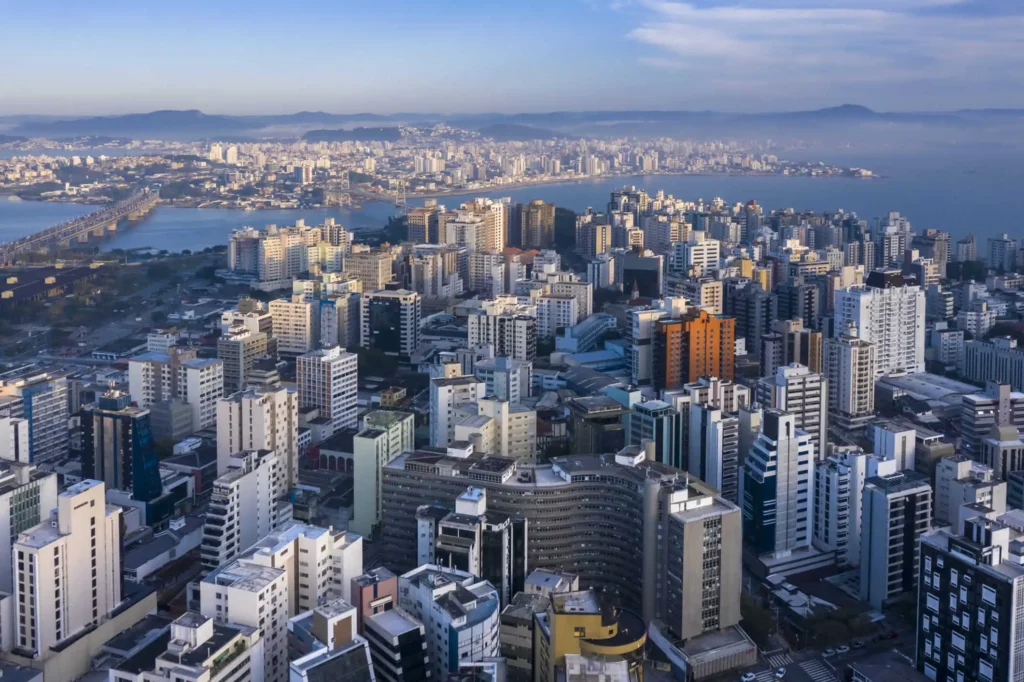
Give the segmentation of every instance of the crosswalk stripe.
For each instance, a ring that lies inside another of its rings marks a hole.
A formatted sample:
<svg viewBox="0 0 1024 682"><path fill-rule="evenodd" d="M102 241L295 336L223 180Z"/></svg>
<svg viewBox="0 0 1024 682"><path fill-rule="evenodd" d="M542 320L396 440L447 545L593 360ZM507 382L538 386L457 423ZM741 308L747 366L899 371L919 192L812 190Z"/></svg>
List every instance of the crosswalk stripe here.
<svg viewBox="0 0 1024 682"><path fill-rule="evenodd" d="M787 654L779 654L767 657L769 664L776 668L791 664L794 660Z"/></svg>
<svg viewBox="0 0 1024 682"><path fill-rule="evenodd" d="M835 682L835 676L825 665L818 661L812 660L800 664L800 667L816 682Z"/></svg>

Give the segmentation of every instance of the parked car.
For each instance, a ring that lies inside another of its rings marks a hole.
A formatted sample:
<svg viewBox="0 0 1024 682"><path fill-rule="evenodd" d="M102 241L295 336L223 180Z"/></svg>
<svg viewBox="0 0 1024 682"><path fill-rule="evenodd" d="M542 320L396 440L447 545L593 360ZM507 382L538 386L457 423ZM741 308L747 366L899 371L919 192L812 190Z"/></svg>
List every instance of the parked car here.
<svg viewBox="0 0 1024 682"><path fill-rule="evenodd" d="M822 654L823 657L828 658L832 657L836 655L836 651L832 648L828 648L823 651Z"/></svg>
<svg viewBox="0 0 1024 682"><path fill-rule="evenodd" d="M841 645L837 647L836 648L836 653L841 655L844 654L848 653L850 651L850 647L846 645Z"/></svg>
<svg viewBox="0 0 1024 682"><path fill-rule="evenodd" d="M860 649L864 647L865 646L865 642L861 639L857 639L853 641L851 645L853 649Z"/></svg>

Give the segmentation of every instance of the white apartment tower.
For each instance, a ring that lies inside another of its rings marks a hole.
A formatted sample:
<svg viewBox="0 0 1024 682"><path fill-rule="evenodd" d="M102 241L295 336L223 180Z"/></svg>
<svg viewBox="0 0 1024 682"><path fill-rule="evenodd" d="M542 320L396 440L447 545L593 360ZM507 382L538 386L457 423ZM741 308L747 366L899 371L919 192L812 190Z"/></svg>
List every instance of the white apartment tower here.
<svg viewBox="0 0 1024 682"><path fill-rule="evenodd" d="M315 407L319 409L321 416L331 420L336 430L356 427L358 422L357 410L358 368L358 357L337 346L332 348L310 352L297 358L296 372L299 404L300 408Z"/></svg>
<svg viewBox="0 0 1024 682"><path fill-rule="evenodd" d="M121 507L105 504L105 485L101 481L85 480L72 486L58 496L57 505L50 520L19 534L12 548L16 600L14 606L18 628L16 642L18 648L34 652L34 657L45 657L50 648L89 627L101 623L121 602Z"/></svg>
<svg viewBox="0 0 1024 682"><path fill-rule="evenodd" d="M11 538L49 519L50 514L57 506L58 487L57 474L41 472L28 463L0 463L0 537ZM0 542L0 591L11 595L14 590L12 567L12 544Z"/></svg>
<svg viewBox="0 0 1024 682"><path fill-rule="evenodd" d="M278 353L287 356L297 356L308 352L317 348L320 338L320 318L318 302L306 302L301 294L292 295L292 299L279 299L270 302L269 307L273 322L273 334L277 342Z"/></svg>
<svg viewBox="0 0 1024 682"><path fill-rule="evenodd" d="M132 399L140 408L149 408L156 402L180 398L192 408L194 429L202 429L212 426L216 419L216 403L223 395L223 361L197 358L195 349L173 349L168 353L144 353L129 360L129 388Z"/></svg>
<svg viewBox="0 0 1024 682"><path fill-rule="evenodd" d="M875 346L875 372L877 377L898 370L904 370L910 373L925 371L924 359L926 306L924 290L920 286L905 284L901 272L888 270L871 272L865 285L836 290L835 295L835 329L845 330L851 325L856 328L858 338Z"/></svg>
<svg viewBox="0 0 1024 682"><path fill-rule="evenodd" d="M432 378L430 386L430 445L436 447L446 447L454 440L458 406L475 403L485 398L486 387L485 383L473 376L456 376L443 378Z"/></svg>
<svg viewBox="0 0 1024 682"><path fill-rule="evenodd" d="M285 570L247 562L235 561L221 567L206 577L200 584L200 610L203 616L214 619L217 624L236 624L259 629L264 645L264 668L262 672L253 671L253 681L261 679L265 682L286 682L289 678L289 659L287 641L287 623L289 618L290 584Z"/></svg>
<svg viewBox="0 0 1024 682"><path fill-rule="evenodd" d="M288 490L284 485L283 468L277 455L269 450L236 453L228 459L227 472L214 481L209 509L207 514L201 551L201 560L204 571L210 571L232 560L262 537L292 519L290 505L282 499Z"/></svg>
<svg viewBox="0 0 1024 682"><path fill-rule="evenodd" d="M219 400L217 406L217 472L219 476L226 474L232 456L243 451L267 450L274 452L277 456L283 478L282 485L289 488L297 482L298 466L298 397L294 391L283 387L253 387Z"/></svg>
<svg viewBox="0 0 1024 682"><path fill-rule="evenodd" d="M756 391L757 400L762 406L786 412L792 415L796 420L796 426L809 434L818 458L823 458L823 449L828 440L828 423L827 410L828 382L823 376L797 363L778 367L776 374L759 380Z"/></svg>
<svg viewBox="0 0 1024 682"><path fill-rule="evenodd" d="M570 294L548 294L540 296L537 300L537 333L540 338L551 338L555 336L558 330L574 326L579 320L579 305L576 297Z"/></svg>
<svg viewBox="0 0 1024 682"><path fill-rule="evenodd" d="M816 466L814 472L814 517L813 540L815 547L827 551L835 551L838 563L848 566L856 566L860 564L861 520L862 494L867 475L868 456L861 450L852 445L834 449L833 454Z"/></svg>
<svg viewBox="0 0 1024 682"><path fill-rule="evenodd" d="M822 356L823 372L828 381L828 412L833 422L841 429L848 430L864 428L874 415L875 346L856 337L855 330L851 327L848 332L836 338L825 339Z"/></svg>

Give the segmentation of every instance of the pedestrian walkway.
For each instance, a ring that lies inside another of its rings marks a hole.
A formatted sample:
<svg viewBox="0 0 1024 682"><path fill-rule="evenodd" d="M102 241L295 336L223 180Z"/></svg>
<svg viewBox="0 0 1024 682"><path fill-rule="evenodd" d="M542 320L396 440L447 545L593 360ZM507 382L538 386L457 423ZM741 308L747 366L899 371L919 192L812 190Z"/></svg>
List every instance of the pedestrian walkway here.
<svg viewBox="0 0 1024 682"><path fill-rule="evenodd" d="M827 667L824 663L819 660L814 659L800 663L800 666L814 682L836 682L836 677L834 672Z"/></svg>
<svg viewBox="0 0 1024 682"><path fill-rule="evenodd" d="M774 679L774 670L764 670L766 671L761 671L755 674L756 679L755 682L772 682Z"/></svg>
<svg viewBox="0 0 1024 682"><path fill-rule="evenodd" d="M793 659L786 652L785 653L767 656L766 659L770 665L774 668L784 667L785 666L793 663Z"/></svg>

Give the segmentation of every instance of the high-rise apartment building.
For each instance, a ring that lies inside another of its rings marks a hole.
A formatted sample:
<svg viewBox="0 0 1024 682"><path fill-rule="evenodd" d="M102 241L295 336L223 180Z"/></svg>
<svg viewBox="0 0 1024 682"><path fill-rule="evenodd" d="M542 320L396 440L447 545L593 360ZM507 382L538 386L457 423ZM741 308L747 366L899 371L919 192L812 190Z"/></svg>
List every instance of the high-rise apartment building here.
<svg viewBox="0 0 1024 682"><path fill-rule="evenodd" d="M129 387L132 400L140 407L147 408L158 402L178 399L188 404L193 413L193 428L202 429L213 425L216 418L216 403L224 393L223 370L223 361L214 359L199 359L194 349L172 348L169 353L144 353L129 360Z"/></svg>
<svg viewBox="0 0 1024 682"><path fill-rule="evenodd" d="M251 562L235 561L217 568L200 583L200 610L203 616L223 625L233 624L256 628L260 631L264 648L262 677L265 682L287 682L289 678L289 659L287 642L289 611L292 586L284 569ZM260 673L254 673L253 678L258 679Z"/></svg>
<svg viewBox="0 0 1024 682"><path fill-rule="evenodd" d="M357 427L358 357L353 353L347 352L339 346L328 349L315 351L299 356L296 362L296 376L299 408L317 407L322 417L331 420L335 430Z"/></svg>
<svg viewBox="0 0 1024 682"><path fill-rule="evenodd" d="M282 478L280 484L284 490L298 482L298 418L299 398L295 391L280 386L272 387L251 387L219 400L217 404L217 442L218 476L228 472L235 454L245 451L271 451L277 456Z"/></svg>
<svg viewBox="0 0 1024 682"><path fill-rule="evenodd" d="M677 388L706 376L732 380L735 373L735 319L728 317L712 315L703 310L693 310L677 319L662 318L653 324L653 383L656 389Z"/></svg>
<svg viewBox="0 0 1024 682"><path fill-rule="evenodd" d="M344 272L354 275L361 282L364 292L371 292L385 289L386 285L392 281L392 255L386 251L373 250L353 253L345 258Z"/></svg>
<svg viewBox="0 0 1024 682"><path fill-rule="evenodd" d="M252 332L265 333L268 337L272 337L272 317L265 303L251 299L240 299L236 309L226 311L221 314L221 333L227 333L234 327L239 326Z"/></svg>
<svg viewBox="0 0 1024 682"><path fill-rule="evenodd" d="M992 382L1009 385L1013 391L1024 391L1024 348L1018 348L1017 340L1010 337L995 337L987 341L975 340L964 343L964 354L960 368L960 375L973 382Z"/></svg>
<svg viewBox="0 0 1024 682"><path fill-rule="evenodd" d="M129 492L134 500L147 503L152 502L162 494L162 482L151 430L148 410L132 406L130 396L114 389L101 395L96 405L83 409L81 414L82 432L82 476L87 479L103 481L107 490L119 490ZM147 517L149 523L160 520Z"/></svg>
<svg viewBox="0 0 1024 682"><path fill-rule="evenodd" d="M454 448L448 451L426 450L403 454L385 467L383 541L390 562L402 569L417 566L418 508L457 497L469 487L486 489L487 509L510 518L530 520L525 555L528 570L539 568L578 575L583 583L602 592L609 605L641 613L645 622L660 617L677 636L691 636L735 625L739 618L740 554L739 510L695 478L656 462L643 449L627 448L617 455L553 457L549 462L528 465L504 458L459 454ZM605 500L599 508L584 509L576 499Z"/></svg>
<svg viewBox="0 0 1024 682"><path fill-rule="evenodd" d="M473 374L486 383L486 395L492 397L512 403L517 403L524 398L530 397L532 393L532 362L519 360L506 356L482 360L474 363Z"/></svg>
<svg viewBox="0 0 1024 682"><path fill-rule="evenodd" d="M287 492L283 470L284 466L276 453L266 450L238 452L229 457L226 465L227 471L214 481L210 504L207 514L201 548L201 560L204 571L211 571L231 561L262 537L291 520L291 507L281 499Z"/></svg>
<svg viewBox="0 0 1024 682"><path fill-rule="evenodd" d="M420 334L421 300L419 293L402 289L393 291L374 291L363 295L362 305L361 346L365 348L373 348L381 351L404 362L408 362L419 345Z"/></svg>
<svg viewBox="0 0 1024 682"><path fill-rule="evenodd" d="M626 445L639 447L646 441L653 441L655 460L679 469L688 469L687 457L686 427L684 416L670 404L660 400L651 400L633 405L631 411L626 417Z"/></svg>
<svg viewBox="0 0 1024 682"><path fill-rule="evenodd" d="M536 428L536 410L521 404L513 404L499 399L483 398L472 404L464 404L455 411L454 441L471 444L475 451L524 461L532 461L536 456L537 445Z"/></svg>
<svg viewBox="0 0 1024 682"><path fill-rule="evenodd" d="M454 500L454 504L424 506L417 510L418 541L417 546L417 560L422 565L434 565L462 570L489 582L497 590L502 606L508 604L514 594L522 591L526 577L526 545L527 523L526 519L516 519L488 510L486 489L469 487Z"/></svg>
<svg viewBox="0 0 1024 682"><path fill-rule="evenodd" d="M383 470L387 463L402 453L414 450L415 415L406 412L377 410L367 414L363 423L364 428L353 437L353 517L349 523L349 528L363 536L372 537L381 520L383 476Z"/></svg>
<svg viewBox="0 0 1024 682"><path fill-rule="evenodd" d="M31 464L16 462L0 462L0 537L15 538L21 533L49 519L50 512L57 507L58 484L57 474L40 472ZM0 543L0 591L10 594L14 593L12 555L12 542Z"/></svg>
<svg viewBox="0 0 1024 682"><path fill-rule="evenodd" d="M828 382L822 375L810 371L807 367L797 364L779 367L774 376L762 378L757 384L756 393L757 401L763 406L789 413L796 421L796 427L808 433L817 459L824 459L824 447L828 440Z"/></svg>
<svg viewBox="0 0 1024 682"><path fill-rule="evenodd" d="M963 532L963 523L965 514L973 515L974 511L961 509L965 505L982 505L997 514L1005 514L1007 506L1007 483L995 478L993 469L964 455L957 455L942 458L936 463L933 490L933 517L936 525L950 525L955 533Z"/></svg>
<svg viewBox="0 0 1024 682"><path fill-rule="evenodd" d="M1018 516L1008 514L994 519L978 516L967 520L963 533L946 528L924 533L920 540L920 574L912 592L917 598L916 664L917 670L935 682L954 682L960 678L996 682L1011 682L1020 676L1022 664L1019 657L1024 591L1022 528Z"/></svg>
<svg viewBox="0 0 1024 682"><path fill-rule="evenodd" d="M452 376L454 377L432 378L430 385L430 444L435 447L445 448L454 440L458 407L483 400L486 393L486 384L474 376Z"/></svg>
<svg viewBox="0 0 1024 682"><path fill-rule="evenodd" d="M588 318L593 312L593 295L594 285L588 282L573 280L563 280L549 283L551 294L560 296L569 295L575 298L577 302L577 319L571 323L574 325Z"/></svg>
<svg viewBox="0 0 1024 682"><path fill-rule="evenodd" d="M224 389L226 393L231 393L245 389L247 374L257 359L268 354L270 345L276 346L276 342L272 342L268 345L269 338L267 334L262 332L254 332L244 327L234 327L218 339L217 346L217 358L223 362L223 371Z"/></svg>
<svg viewBox="0 0 1024 682"><path fill-rule="evenodd" d="M22 443L23 438L12 439L7 455L10 460L39 463L67 456L69 445L69 403L67 379L59 374L28 368L0 375L0 419L24 419L27 423L27 452L17 449L17 460L15 460L15 442ZM8 428L14 428L8 422Z"/></svg>
<svg viewBox="0 0 1024 682"><path fill-rule="evenodd" d="M963 395L960 416L961 446L965 455L980 461L982 441L990 435L992 427L1010 426L1018 430L1024 430L1024 394L1013 390L1010 385L989 381L982 393Z"/></svg>
<svg viewBox="0 0 1024 682"><path fill-rule="evenodd" d="M399 576L399 606L424 624L432 672L431 679L447 679L450 673L458 672L460 661L481 661L499 656L499 630L500 600L494 586L465 571L426 565Z"/></svg>
<svg viewBox="0 0 1024 682"><path fill-rule="evenodd" d="M379 682L427 682L431 681L430 650L426 638L424 625L410 614L396 607L367 617L365 621L364 633L369 645L375 674Z"/></svg>
<svg viewBox="0 0 1024 682"><path fill-rule="evenodd" d="M527 204L522 206L521 211L522 226L521 230L523 249L549 249L555 247L555 206L539 200L534 200Z"/></svg>
<svg viewBox="0 0 1024 682"><path fill-rule="evenodd" d="M765 409L762 430L743 463L742 476L743 539L757 554L778 556L810 546L812 540L814 449L810 434L798 427L796 416L777 409Z"/></svg>
<svg viewBox="0 0 1024 682"><path fill-rule="evenodd" d="M780 366L796 363L804 365L815 372L821 372L823 365L823 336L821 332L805 328L800 318L776 320L771 326L772 331L761 337L761 350L759 354L761 370L761 376L773 376Z"/></svg>
<svg viewBox="0 0 1024 682"><path fill-rule="evenodd" d="M903 370L911 373L924 371L925 327L925 299L923 287L913 284L907 284L899 270L873 271L866 280L866 286L843 289L835 291L835 330L845 330L851 325L856 328L858 338L875 346L875 373L879 376L898 370Z"/></svg>
<svg viewBox="0 0 1024 682"><path fill-rule="evenodd" d="M861 560L861 532L863 491L867 475L868 457L862 450L853 446L836 447L834 452L814 467L814 515L813 540L815 547L825 551L835 551L838 564L845 566L858 566Z"/></svg>
<svg viewBox="0 0 1024 682"><path fill-rule="evenodd" d="M930 529L932 513L932 489L927 477L914 471L902 471L886 476L878 476L867 479L864 489L861 536L860 598L880 611L887 601L905 592L913 592L917 587L919 568L919 551L921 536Z"/></svg>
<svg viewBox="0 0 1024 682"><path fill-rule="evenodd" d="M541 295L536 301L537 315L537 329L538 337L544 339L553 339L559 330L574 326L579 320L579 308L577 299L573 295L567 294L552 294Z"/></svg>
<svg viewBox="0 0 1024 682"><path fill-rule="evenodd" d="M85 480L70 487L58 496L51 520L17 534L12 550L16 598L14 607L17 626L15 645L21 651L32 652L33 657L44 657L53 647L88 628L104 621L121 604L121 508L105 504L105 485L101 481Z"/></svg>
<svg viewBox="0 0 1024 682"><path fill-rule="evenodd" d="M688 459L682 467L721 492L723 498L734 503L738 503L739 469L741 454L739 450L739 419L735 414L706 403L693 402L689 407L688 424Z"/></svg>
<svg viewBox="0 0 1024 682"><path fill-rule="evenodd" d="M291 299L277 299L269 303L269 310L272 316L274 338L277 342L277 352L284 356L294 357L308 352L317 348L321 337L319 307L317 302L305 301L302 295L293 295Z"/></svg>
<svg viewBox="0 0 1024 682"><path fill-rule="evenodd" d="M435 200L427 200L424 206L410 209L407 215L408 239L415 244L439 244L439 216L441 212Z"/></svg>
<svg viewBox="0 0 1024 682"><path fill-rule="evenodd" d="M825 341L822 372L827 380L828 415L837 427L847 431L865 427L874 416L875 346L848 332Z"/></svg>
<svg viewBox="0 0 1024 682"><path fill-rule="evenodd" d="M471 311L467 319L468 347L475 347L481 344L488 344L493 347L495 357L510 357L517 360L532 362L536 357L538 326L536 306L520 306L513 297L502 297L479 309Z"/></svg>

